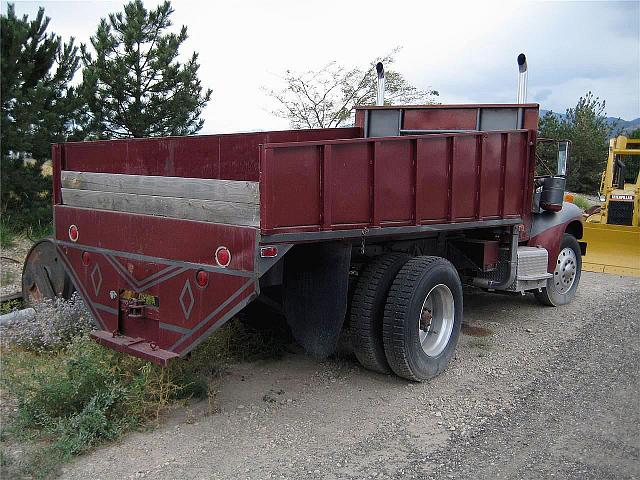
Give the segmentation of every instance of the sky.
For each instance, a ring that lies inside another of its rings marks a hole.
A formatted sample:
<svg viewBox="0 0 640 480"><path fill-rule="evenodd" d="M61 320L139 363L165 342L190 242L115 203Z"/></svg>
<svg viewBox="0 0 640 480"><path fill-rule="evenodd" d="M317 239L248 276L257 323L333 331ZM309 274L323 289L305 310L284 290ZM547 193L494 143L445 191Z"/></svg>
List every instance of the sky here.
<svg viewBox="0 0 640 480"><path fill-rule="evenodd" d="M515 101L517 81L516 55L524 51L528 61L528 101L540 103L542 108L563 113L588 91L605 100L607 115L629 120L640 117L640 2L512 2L404 1L268 1L264 0L220 1L174 0L173 29L186 25L189 37L180 50L185 57L199 51L200 77L204 85L213 89L212 98L202 115L205 121L202 133L221 133L288 128L287 121L273 116L274 104L264 91L281 86L281 75L285 70L302 71L319 68L332 61L348 66L365 66L372 60L400 47L394 67L418 88L439 90L441 103L507 103ZM39 1L15 3L17 14L35 15L40 5L51 19L50 29L65 39L71 36L86 44L101 18L122 8L124 1ZM158 1L144 1L146 6L153 7ZM6 12L7 3L2 0L2 12Z"/></svg>

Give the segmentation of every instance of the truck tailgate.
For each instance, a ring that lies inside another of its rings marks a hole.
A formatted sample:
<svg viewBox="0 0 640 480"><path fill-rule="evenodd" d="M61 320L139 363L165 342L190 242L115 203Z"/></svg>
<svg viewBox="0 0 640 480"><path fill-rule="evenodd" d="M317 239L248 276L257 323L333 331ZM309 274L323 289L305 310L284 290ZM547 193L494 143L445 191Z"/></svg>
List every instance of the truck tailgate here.
<svg viewBox="0 0 640 480"><path fill-rule="evenodd" d="M94 333L95 339L115 349L164 364L170 359L187 353L252 300L259 290L255 272L257 228L211 223L156 216L55 205L56 239L61 258L101 330ZM232 253L229 265L223 268L216 263L215 252L222 245ZM72 242L69 234L71 226L77 227L77 240ZM198 285L198 271L209 280L204 286Z"/></svg>

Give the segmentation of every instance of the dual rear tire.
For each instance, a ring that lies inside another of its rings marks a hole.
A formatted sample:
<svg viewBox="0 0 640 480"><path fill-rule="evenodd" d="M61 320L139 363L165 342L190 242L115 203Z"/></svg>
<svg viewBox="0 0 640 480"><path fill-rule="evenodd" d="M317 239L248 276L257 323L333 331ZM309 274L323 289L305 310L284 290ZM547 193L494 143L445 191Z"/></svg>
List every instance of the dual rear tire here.
<svg viewBox="0 0 640 480"><path fill-rule="evenodd" d="M356 356L362 365L376 372L385 373L391 371L404 378L415 381L423 381L433 378L444 370L453 356L460 333L463 318L462 299L462 286L457 271L449 261L439 257L423 256L412 258L404 254L392 253L373 260L364 270L358 281L352 302L351 329L352 342Z"/></svg>
<svg viewBox="0 0 640 480"><path fill-rule="evenodd" d="M395 278L400 270L409 259L408 255L401 253L392 253L377 257L365 266L358 279L352 301L350 322L352 347L356 356L361 365L370 370L380 373L390 373L390 368L386 358L382 337L384 310L387 296Z"/></svg>

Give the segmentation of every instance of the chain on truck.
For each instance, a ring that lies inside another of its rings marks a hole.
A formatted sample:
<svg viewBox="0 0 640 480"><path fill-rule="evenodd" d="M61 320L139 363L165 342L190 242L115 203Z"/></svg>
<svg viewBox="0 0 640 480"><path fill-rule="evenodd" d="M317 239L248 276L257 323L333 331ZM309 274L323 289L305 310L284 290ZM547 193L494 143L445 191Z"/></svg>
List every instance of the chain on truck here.
<svg viewBox="0 0 640 480"><path fill-rule="evenodd" d="M568 142L558 142L558 173L551 176L535 177L538 105L526 103L526 58L518 56L520 75L516 104L395 106L384 105L384 67L378 64L378 105L357 107L354 127L70 143L53 145L55 238L36 244L28 256L23 277L23 292L28 301L78 290L94 317L98 329L91 334L101 345L162 364L185 356L223 324L240 313L266 323L273 312L284 316L296 341L312 354L322 358L334 352L341 331L348 329L357 358L366 368L418 381L428 380L442 371L453 356L463 320L463 283L493 292L532 293L544 305L559 306L572 301L578 287L583 253L581 210L563 201Z"/></svg>

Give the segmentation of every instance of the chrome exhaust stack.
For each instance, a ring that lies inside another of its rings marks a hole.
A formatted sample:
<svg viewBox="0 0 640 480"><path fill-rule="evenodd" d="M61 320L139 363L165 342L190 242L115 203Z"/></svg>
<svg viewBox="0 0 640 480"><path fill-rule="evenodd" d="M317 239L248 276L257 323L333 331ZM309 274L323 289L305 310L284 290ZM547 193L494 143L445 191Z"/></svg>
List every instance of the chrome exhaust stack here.
<svg viewBox="0 0 640 480"><path fill-rule="evenodd" d="M383 106L384 104L385 81L384 72L384 67L381 61L376 64L377 78L377 93L376 106Z"/></svg>
<svg viewBox="0 0 640 480"><path fill-rule="evenodd" d="M517 99L516 103L521 104L526 103L527 91L527 76L528 74L526 57L524 53L520 53L517 58L518 67L519 73L518 78L518 82Z"/></svg>

